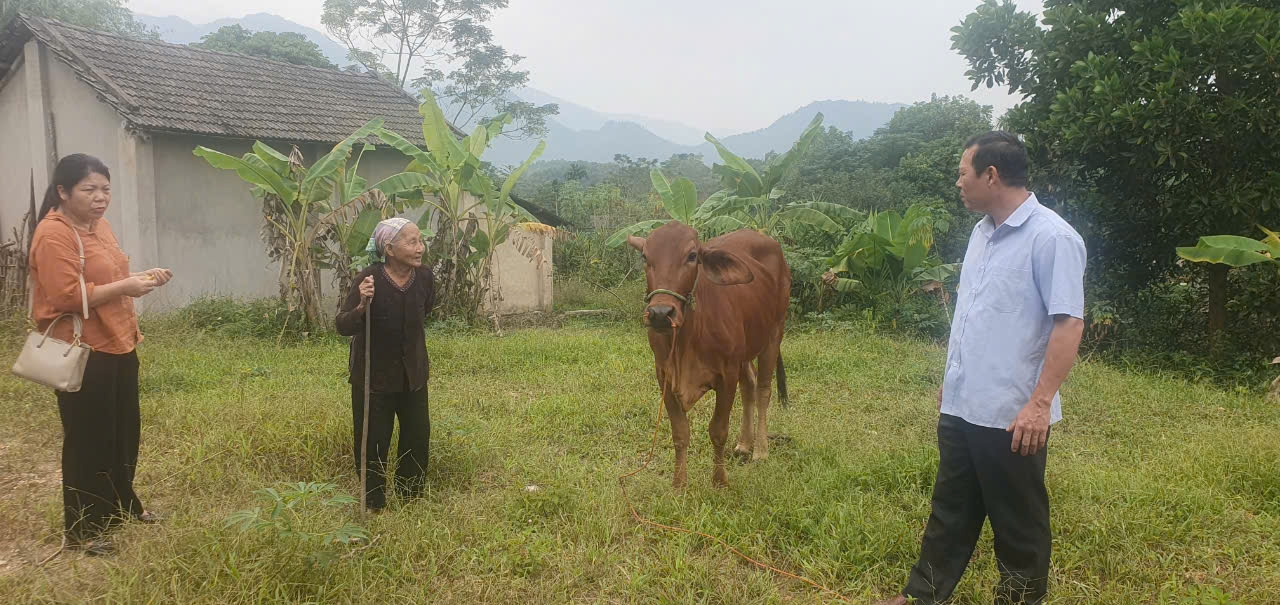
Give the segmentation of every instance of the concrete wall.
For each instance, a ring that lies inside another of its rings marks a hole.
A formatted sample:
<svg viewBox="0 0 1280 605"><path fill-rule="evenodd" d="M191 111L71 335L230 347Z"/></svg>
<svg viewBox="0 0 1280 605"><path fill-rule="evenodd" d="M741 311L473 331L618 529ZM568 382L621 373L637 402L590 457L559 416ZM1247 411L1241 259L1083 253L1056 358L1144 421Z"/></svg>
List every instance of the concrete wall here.
<svg viewBox="0 0 1280 605"><path fill-rule="evenodd" d="M214 168L191 152L199 145L238 157L251 149L251 141L158 133L152 136L156 197L155 210L158 265L170 268L175 272L175 279L161 291L154 294L156 308L175 308L202 296L229 296L246 299L278 295L279 266L269 260L260 234L263 223L262 203L251 195L249 185L233 172ZM408 160L392 149L380 149L364 155L358 172L372 183L403 170ZM339 294L334 289L331 274L322 276L326 312L330 311ZM307 163L313 162L330 147L308 145L300 148ZM276 142L266 142L282 153L289 154L292 145Z"/></svg>
<svg viewBox="0 0 1280 605"><path fill-rule="evenodd" d="M507 241L500 245L495 255L491 272L494 280L491 290L490 304L500 315L535 312L551 312L554 300L554 291L552 270L553 238L550 234L535 233L513 228Z"/></svg>
<svg viewBox="0 0 1280 605"><path fill-rule="evenodd" d="M0 88L0 176L0 242L12 240L12 229L19 226L30 205L31 177L31 168L26 95L26 65L22 63ZM36 193L38 205L43 192Z"/></svg>

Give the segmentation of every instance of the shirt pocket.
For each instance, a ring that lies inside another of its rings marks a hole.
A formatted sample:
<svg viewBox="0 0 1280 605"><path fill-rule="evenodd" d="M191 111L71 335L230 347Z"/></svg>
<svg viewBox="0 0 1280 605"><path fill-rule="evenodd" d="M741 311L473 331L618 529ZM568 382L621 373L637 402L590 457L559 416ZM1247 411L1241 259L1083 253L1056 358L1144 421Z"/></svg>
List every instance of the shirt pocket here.
<svg viewBox="0 0 1280 605"><path fill-rule="evenodd" d="M993 265L989 268L988 284L984 295L985 301L992 310L998 313L1019 313L1025 305L1025 292L1031 281L1031 274L1029 270L1003 266Z"/></svg>

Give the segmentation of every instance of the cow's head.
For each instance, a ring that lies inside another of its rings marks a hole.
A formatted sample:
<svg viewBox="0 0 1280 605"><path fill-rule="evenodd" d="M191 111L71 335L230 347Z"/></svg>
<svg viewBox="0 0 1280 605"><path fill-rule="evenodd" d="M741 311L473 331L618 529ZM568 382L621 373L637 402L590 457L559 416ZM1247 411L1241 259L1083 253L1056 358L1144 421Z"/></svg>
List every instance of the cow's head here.
<svg viewBox="0 0 1280 605"><path fill-rule="evenodd" d="M687 305L692 304L694 291L699 279L707 279L713 283L723 285L745 284L754 280L754 274L738 256L727 251L701 245L696 230L674 221L655 229L648 238L628 236L628 243L643 255L648 291L644 316L645 325L652 329L667 330L682 325Z"/></svg>

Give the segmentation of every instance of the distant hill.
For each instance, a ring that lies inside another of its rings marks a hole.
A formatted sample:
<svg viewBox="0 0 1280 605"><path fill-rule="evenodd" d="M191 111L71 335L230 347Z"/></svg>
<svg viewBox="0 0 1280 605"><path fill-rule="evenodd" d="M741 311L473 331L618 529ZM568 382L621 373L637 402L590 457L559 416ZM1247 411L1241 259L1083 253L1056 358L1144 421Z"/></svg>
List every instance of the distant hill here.
<svg viewBox="0 0 1280 605"><path fill-rule="evenodd" d="M156 28L162 40L178 44L189 44L201 41L203 36L212 33L225 26L238 24L251 31L291 32L301 34L318 45L325 56L332 62L340 66L349 65L347 49L320 31L269 13L258 13L239 18L226 18L203 24L194 24L177 16L157 17L135 13L135 19L142 24Z"/></svg>
<svg viewBox="0 0 1280 605"><path fill-rule="evenodd" d="M576 130L596 130L602 128L607 122L630 122L641 125L650 132L671 142L682 145L696 146L703 142L704 130L686 124L634 114L619 114L603 113L558 97L534 88L523 88L514 93L523 100L538 104L555 103L559 105L560 112L555 119L565 127Z"/></svg>
<svg viewBox="0 0 1280 605"><path fill-rule="evenodd" d="M876 103L842 100L828 100L815 102L782 117L763 129L721 138L722 143L737 154L748 158L762 158L771 151L782 152L791 146L818 112L824 113L824 125L852 133L855 139L869 137L878 128L885 125L897 110L906 105L900 104Z"/></svg>
<svg viewBox="0 0 1280 605"><path fill-rule="evenodd" d="M704 130L687 124L640 115L601 112L533 88L524 88L515 93L519 98L536 104L557 103L561 113L549 120L548 145L542 159L611 162L615 153L663 160L677 153L699 153L708 164L719 160L712 146L704 142ZM902 105L843 100L828 100L811 103L778 119L763 129L719 138L734 152L749 158L762 158L770 151L783 151L792 145L816 112L824 113L826 125L852 132L855 138L866 137L885 124ZM303 35L318 45L329 60L340 66L349 64L345 48L322 32L269 13L258 13L239 18L228 18L197 25L178 17L134 16L138 21L157 30L164 41L188 45L224 26L237 24L252 31L295 32ZM505 139L496 143L485 159L500 165L512 165L523 162L537 142Z"/></svg>
<svg viewBox="0 0 1280 605"><path fill-rule="evenodd" d="M608 116L580 106L568 104L561 106L562 115L555 118L546 137L548 145L542 159L611 162L615 154L662 159L678 153L699 153L707 163L719 162L718 156L711 144L682 145L660 136L640 123L613 119ZM856 101L831 100L812 103L780 118L766 128L720 138L723 143L737 154L751 158L762 158L770 151L783 152L792 145L817 112L824 113L824 124L853 133L854 138L865 138L887 123L894 113L905 105ZM537 142L504 140L496 144L487 159L498 164L517 164L527 157ZM548 102L560 102L550 97L540 97ZM586 126L574 129L570 124Z"/></svg>

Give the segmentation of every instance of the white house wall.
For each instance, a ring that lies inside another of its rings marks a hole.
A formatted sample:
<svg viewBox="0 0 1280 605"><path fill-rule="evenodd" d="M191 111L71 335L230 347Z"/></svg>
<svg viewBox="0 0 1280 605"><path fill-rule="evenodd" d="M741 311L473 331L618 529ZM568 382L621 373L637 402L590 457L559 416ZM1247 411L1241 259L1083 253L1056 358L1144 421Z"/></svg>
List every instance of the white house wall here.
<svg viewBox="0 0 1280 605"><path fill-rule="evenodd" d="M137 242L130 242L123 228L122 208L131 204L124 199L138 194L129 183L129 179L120 179L122 171L119 154L122 117L111 107L97 97L96 92L77 77L69 66L47 54L49 107L53 115L53 127L57 154L60 158L75 153L89 154L102 160L112 172L112 203L106 214L122 244L128 249Z"/></svg>
<svg viewBox="0 0 1280 605"><path fill-rule="evenodd" d="M31 188L31 169L27 116L25 64L20 64L0 90L0 242L12 240L12 229L19 226L30 206ZM42 191L35 194L39 205Z"/></svg>
<svg viewBox="0 0 1280 605"><path fill-rule="evenodd" d="M173 269L176 279L154 295L156 308L172 309L203 296L226 296L243 299L278 295L278 264L269 261L260 235L263 221L261 202L251 195L250 186L231 171L216 169L192 153L198 144L237 157L251 150L252 141L158 133L152 136L156 199L155 206L158 264ZM372 183L403 170L408 161L398 152L380 149L363 157L359 172ZM338 293L334 291L331 275L322 275L322 289L326 300L323 310L331 312ZM329 150L329 146L301 145L305 162L310 163ZM291 145L274 142L267 143L288 155Z"/></svg>

